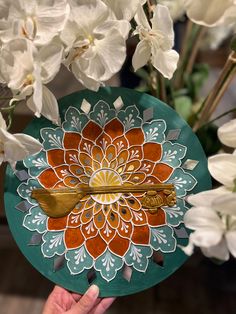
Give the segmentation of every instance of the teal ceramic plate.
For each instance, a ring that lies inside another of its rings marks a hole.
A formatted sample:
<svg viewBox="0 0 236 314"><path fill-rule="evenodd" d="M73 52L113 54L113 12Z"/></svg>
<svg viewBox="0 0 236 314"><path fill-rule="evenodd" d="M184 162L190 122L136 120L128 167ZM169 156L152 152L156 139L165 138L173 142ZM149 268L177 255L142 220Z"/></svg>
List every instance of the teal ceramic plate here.
<svg viewBox="0 0 236 314"><path fill-rule="evenodd" d="M59 101L62 124L59 128L44 118L34 119L26 129L25 133L35 137L43 143L44 150L18 164L15 174L7 167L5 186L5 204L7 217L11 231L21 251L35 268L53 282L78 293L84 293L91 283L98 284L102 296L120 296L135 293L148 288L160 282L173 273L185 262L186 257L178 246L188 244L188 234L183 224L184 213L189 209L186 200L187 195L211 188L210 178L207 168L207 162L201 145L189 126L169 107L151 96L128 89L118 88L101 88L97 93L85 90L65 97ZM88 196L82 199L70 214L62 218L48 218L35 200L31 198L32 189L40 187L46 188L75 187L82 183L92 186L131 184L171 183L175 185L177 196L177 203L174 207L161 206L154 215L141 205L141 194L121 193Z"/></svg>

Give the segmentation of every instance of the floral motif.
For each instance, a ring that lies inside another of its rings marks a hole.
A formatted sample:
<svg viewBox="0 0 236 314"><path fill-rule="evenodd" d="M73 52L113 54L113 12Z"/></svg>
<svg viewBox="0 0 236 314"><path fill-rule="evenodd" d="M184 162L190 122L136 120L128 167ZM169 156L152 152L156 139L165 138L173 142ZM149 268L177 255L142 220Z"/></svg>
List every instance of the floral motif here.
<svg viewBox="0 0 236 314"><path fill-rule="evenodd" d="M146 183L176 183L177 197L182 197L195 186L196 182L195 178L180 167L186 152L185 146L165 140L166 124L164 120L158 119L148 123L144 123L136 106L129 106L124 110L116 111L103 101L99 101L88 115L73 107L67 109L62 127L41 129L41 134L44 150L37 155L28 158L23 162L31 177L27 183L22 183L18 189L19 195L34 205L24 219L24 226L31 231L37 231L43 234L42 252L45 258L65 254L67 261L67 266L71 274L76 275L93 266L107 282L114 279L118 271L125 264L132 267L138 271L145 272L154 250L169 253L176 250L176 242L172 226L178 226L183 220L184 208L184 201L179 199L176 206L159 208L157 214L152 214L146 209L142 208L141 201L143 193L117 193L101 195L86 195L66 217L56 218L45 217L40 209L30 197L31 190L39 185L47 189L65 187L73 188L82 185L96 186L135 185Z"/></svg>

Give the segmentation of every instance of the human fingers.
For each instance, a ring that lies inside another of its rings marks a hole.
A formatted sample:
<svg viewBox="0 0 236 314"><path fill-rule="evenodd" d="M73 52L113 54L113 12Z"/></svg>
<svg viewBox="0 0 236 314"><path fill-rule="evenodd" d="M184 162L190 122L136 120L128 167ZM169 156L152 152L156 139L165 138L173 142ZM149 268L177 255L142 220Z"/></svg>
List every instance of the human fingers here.
<svg viewBox="0 0 236 314"><path fill-rule="evenodd" d="M69 314L88 314L92 310L95 305L96 304L99 293L99 289L96 285L92 285L76 304L74 305L72 309L67 312Z"/></svg>
<svg viewBox="0 0 236 314"><path fill-rule="evenodd" d="M92 310L90 314L101 314L105 313L105 312L111 305L115 300L117 298L105 298L103 299L102 299L100 303Z"/></svg>
<svg viewBox="0 0 236 314"><path fill-rule="evenodd" d="M82 295L75 293L70 294L72 295L73 299L77 302L82 298Z"/></svg>

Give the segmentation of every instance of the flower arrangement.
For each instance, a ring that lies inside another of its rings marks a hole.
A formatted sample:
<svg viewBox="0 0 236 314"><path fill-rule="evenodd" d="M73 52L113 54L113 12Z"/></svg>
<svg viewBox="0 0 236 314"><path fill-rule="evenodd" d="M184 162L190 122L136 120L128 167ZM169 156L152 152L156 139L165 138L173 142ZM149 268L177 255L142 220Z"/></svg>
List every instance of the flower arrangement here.
<svg viewBox="0 0 236 314"><path fill-rule="evenodd" d="M120 71L127 57L126 43L129 38L134 37L138 43L132 58L133 69L142 80L139 89L148 92L166 102L188 121L195 131L205 130L204 136L207 136L205 125L209 126L210 117L215 110L235 74L236 68L235 42L233 40L230 54L214 87L205 100L200 100L199 91L207 76L205 66L195 66L196 57L204 37L215 39L210 46L216 48L222 40L233 33L235 27L236 5L235 0L197 0L128 0L39 0L35 1L25 0L0 0L0 83L12 91L12 96L9 100L9 106L0 106L0 163L8 161L14 170L16 162L40 151L42 146L35 138L22 134L11 134L10 130L15 107L23 100L36 117L43 116L60 126L60 120L57 100L46 85L56 77L62 64L87 88L96 91L109 79ZM190 236L189 245L183 249L187 254L191 254L195 245L200 247L206 256L224 260L229 259L229 252L236 258L236 181L236 158L235 153L215 155L209 159L209 169L213 177L223 185L223 187L189 197L188 202L194 206L185 216L185 225L194 231ZM236 119L217 130L219 138L224 145L236 148ZM180 52L175 51L175 41L174 22L179 20L187 25ZM219 34L219 38L215 36L215 31Z"/></svg>

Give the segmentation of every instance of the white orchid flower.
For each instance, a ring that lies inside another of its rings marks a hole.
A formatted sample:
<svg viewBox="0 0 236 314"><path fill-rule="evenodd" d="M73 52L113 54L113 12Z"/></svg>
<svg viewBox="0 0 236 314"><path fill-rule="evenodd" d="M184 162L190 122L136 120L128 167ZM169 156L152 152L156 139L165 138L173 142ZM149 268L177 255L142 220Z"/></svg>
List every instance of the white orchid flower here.
<svg viewBox="0 0 236 314"><path fill-rule="evenodd" d="M236 148L236 119L234 119L230 121L221 126L218 130L218 136L221 142L227 146L231 147Z"/></svg>
<svg viewBox="0 0 236 314"><path fill-rule="evenodd" d="M236 257L236 194L229 191L224 188L221 188L209 191L203 192L188 198L188 202L194 206L185 214L184 221L186 227L195 231L190 234L188 247L181 247L187 255L191 255L193 252L194 246L199 246L205 256L225 261L229 259L229 253Z"/></svg>
<svg viewBox="0 0 236 314"><path fill-rule="evenodd" d="M158 4L154 10L153 17L151 20L152 28L147 19L142 7L139 8L137 13L135 17L135 20L138 25L134 34L139 34L140 41L137 46L135 52L133 56L132 63L135 71L147 64L150 59L154 67L166 78L171 79L177 67L179 56L177 52L172 49L174 44L174 37L173 22L170 16L169 9L166 7Z"/></svg>
<svg viewBox="0 0 236 314"><path fill-rule="evenodd" d="M37 50L31 42L25 39L15 39L5 45L2 51L0 61L0 72L8 86L12 91L14 96L13 100L17 101L30 97L27 101L27 105L39 118L41 114L54 123L59 124L59 115L57 101L54 95L49 91L47 87L43 85L49 83L55 76L58 73L61 63L63 51L63 46L53 42L48 45Z"/></svg>
<svg viewBox="0 0 236 314"><path fill-rule="evenodd" d="M130 1L124 0L118 0L120 1L114 0L103 0L103 1L112 11L115 15L117 19L122 20L127 20L129 21L133 18L137 11L140 5L144 5L146 2L146 0L128 0Z"/></svg>
<svg viewBox="0 0 236 314"><path fill-rule="evenodd" d="M78 80L86 87L95 91L99 88L101 84L109 79L120 70L125 60L126 54L126 45L124 36L120 32L117 26L122 24L129 25L129 22L122 20L117 25L117 20L113 20L110 15L110 9L100 0L70 0L71 12L70 20L67 22L66 26L61 35L62 40L66 46L66 50L67 54L65 64L73 73Z"/></svg>
<svg viewBox="0 0 236 314"><path fill-rule="evenodd" d="M29 156L37 153L43 148L41 143L32 137L28 135L22 134L10 134L7 130L5 121L0 112L0 164L3 162L9 162L14 171L16 162L24 159Z"/></svg>
<svg viewBox="0 0 236 314"><path fill-rule="evenodd" d="M208 161L208 167L211 174L216 180L232 190L234 190L236 185L236 154L218 154L218 155L210 157ZM218 129L218 136L222 143L230 147L236 148L236 119L234 119L224 125Z"/></svg>
<svg viewBox="0 0 236 314"><path fill-rule="evenodd" d="M16 38L26 38L29 40L33 41L36 46L41 46L50 42L63 29L69 14L69 6L66 0L40 0L36 1L28 0L16 0L8 2L9 10L7 18L0 21L0 38L4 43Z"/></svg>
<svg viewBox="0 0 236 314"><path fill-rule="evenodd" d="M213 27L221 24L228 23L227 19L229 15L232 17L231 11L235 9L235 0L206 0L208 1L202 0L185 0L185 6L186 12L189 18L194 22L201 25L204 25L209 27ZM234 17L235 19L235 14Z"/></svg>
<svg viewBox="0 0 236 314"><path fill-rule="evenodd" d="M236 257L236 185L236 154L219 154L208 159L208 167L211 174L214 178L224 185L224 186L214 190L202 192L192 196L188 197L187 201L194 206L185 215L184 220L185 226L195 231L190 235L188 247L182 247L182 248L186 254L191 255L195 246L199 246L204 254L208 257L218 258L219 259L225 261L229 259L229 253ZM218 135L221 142L228 146L236 148L236 138L235 134L236 130L236 118L220 127L218 131Z"/></svg>
<svg viewBox="0 0 236 314"><path fill-rule="evenodd" d="M171 18L174 20L172 21L176 21L180 19L184 16L185 12L184 3L185 0L159 0L159 2L158 3L162 5L167 6L170 12Z"/></svg>

